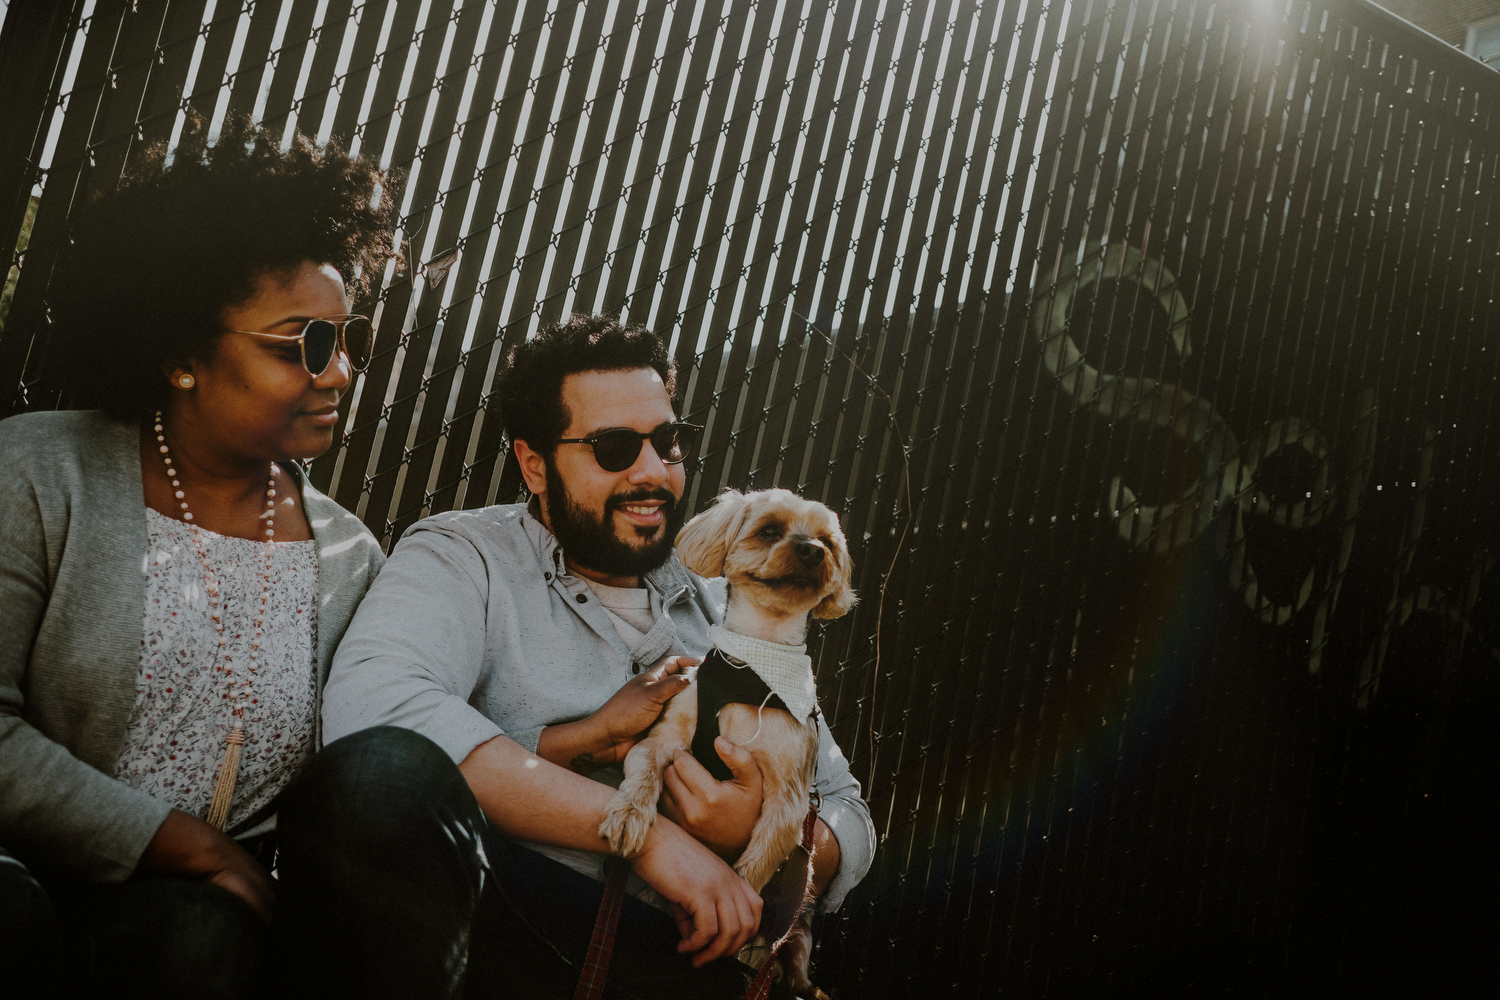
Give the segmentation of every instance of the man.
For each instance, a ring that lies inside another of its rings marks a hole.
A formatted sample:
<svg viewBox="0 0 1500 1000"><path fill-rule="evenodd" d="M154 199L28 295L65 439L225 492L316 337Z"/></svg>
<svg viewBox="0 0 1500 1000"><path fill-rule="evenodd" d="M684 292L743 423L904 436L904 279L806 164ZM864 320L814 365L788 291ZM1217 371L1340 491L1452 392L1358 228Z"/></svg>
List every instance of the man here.
<svg viewBox="0 0 1500 1000"><path fill-rule="evenodd" d="M597 830L625 754L687 682L684 670L708 649L707 630L724 614L725 584L692 576L672 557L692 431L674 418L674 369L657 337L602 317L576 318L513 350L499 388L505 430L532 498L529 503L442 514L418 523L401 541L345 634L323 698L324 739L338 742L318 757L284 812L284 861L329 907L324 926L287 930L329 939L330 977L362 994L431 996L506 989L525 996L571 995L600 898L606 847ZM762 778L748 751L721 739L717 748L734 776L721 784L687 754L667 770L660 816L632 867L609 983L626 995L710 997L744 995L747 969L733 958L757 928L761 900L728 865L745 846L760 809ZM833 909L869 867L874 827L845 760L821 721L814 886L823 909Z"/></svg>

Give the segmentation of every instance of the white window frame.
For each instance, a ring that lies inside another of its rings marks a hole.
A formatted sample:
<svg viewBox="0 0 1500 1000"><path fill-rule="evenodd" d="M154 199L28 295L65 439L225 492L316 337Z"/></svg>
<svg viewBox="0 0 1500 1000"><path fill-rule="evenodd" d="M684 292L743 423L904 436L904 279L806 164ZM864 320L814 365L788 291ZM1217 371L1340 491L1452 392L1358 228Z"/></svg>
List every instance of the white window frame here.
<svg viewBox="0 0 1500 1000"><path fill-rule="evenodd" d="M1466 29L1466 36L1464 48L1465 53L1479 61L1484 62L1475 50L1477 35L1480 31L1493 27L1500 24L1500 16L1496 16L1468 25ZM1493 62L1483 63L1491 68L1500 71L1500 54L1496 54Z"/></svg>

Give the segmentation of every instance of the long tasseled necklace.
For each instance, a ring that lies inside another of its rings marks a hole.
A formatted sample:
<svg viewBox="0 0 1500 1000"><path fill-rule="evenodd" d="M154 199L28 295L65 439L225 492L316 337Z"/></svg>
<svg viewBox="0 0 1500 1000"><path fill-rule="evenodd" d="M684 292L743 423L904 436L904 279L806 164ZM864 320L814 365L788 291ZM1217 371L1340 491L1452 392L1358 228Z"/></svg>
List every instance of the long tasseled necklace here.
<svg viewBox="0 0 1500 1000"><path fill-rule="evenodd" d="M244 710L252 692L264 618L269 597L274 536L275 475L277 466L271 462L266 494L265 529L265 561L261 576L261 592L254 620L254 629L246 672L237 685L228 661L228 652L221 612L220 586L207 555L199 527L194 521L164 436L162 412L158 410L155 415L154 428L159 448L184 521L190 528L195 550L202 565L210 614L217 637L215 672L223 674L228 687L225 698L230 700L234 723L225 741L225 750L205 822L222 831L227 821L237 781L245 736L243 721Z"/></svg>

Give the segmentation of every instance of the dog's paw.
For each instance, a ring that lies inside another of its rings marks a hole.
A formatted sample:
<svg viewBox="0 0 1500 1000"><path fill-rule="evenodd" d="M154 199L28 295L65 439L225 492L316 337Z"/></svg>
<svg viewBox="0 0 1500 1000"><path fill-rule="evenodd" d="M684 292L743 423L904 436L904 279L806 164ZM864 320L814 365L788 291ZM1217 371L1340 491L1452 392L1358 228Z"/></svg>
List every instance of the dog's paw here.
<svg viewBox="0 0 1500 1000"><path fill-rule="evenodd" d="M758 893L764 888L781 863L781 859L762 851L757 851L754 842L733 866L735 872L744 878Z"/></svg>
<svg viewBox="0 0 1500 1000"><path fill-rule="evenodd" d="M655 809L641 810L624 793L618 793L609 800L599 832L609 845L610 852L618 856L630 856L639 851L643 846L655 817Z"/></svg>

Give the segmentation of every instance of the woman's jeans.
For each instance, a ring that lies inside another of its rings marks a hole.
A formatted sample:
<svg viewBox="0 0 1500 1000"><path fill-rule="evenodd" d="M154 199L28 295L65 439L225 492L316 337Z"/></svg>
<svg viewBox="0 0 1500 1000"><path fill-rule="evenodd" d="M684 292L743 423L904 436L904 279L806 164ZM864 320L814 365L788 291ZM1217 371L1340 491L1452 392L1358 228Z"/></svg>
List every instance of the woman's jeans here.
<svg viewBox="0 0 1500 1000"><path fill-rule="evenodd" d="M90 884L35 874L0 851L0 994L8 998L109 997L213 1000L264 995L271 930L244 902L223 890L198 880L177 878L143 878L115 884Z"/></svg>

